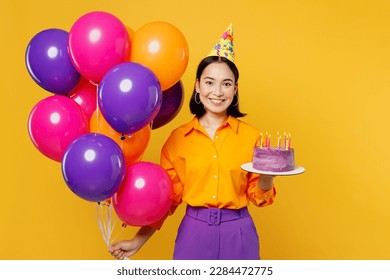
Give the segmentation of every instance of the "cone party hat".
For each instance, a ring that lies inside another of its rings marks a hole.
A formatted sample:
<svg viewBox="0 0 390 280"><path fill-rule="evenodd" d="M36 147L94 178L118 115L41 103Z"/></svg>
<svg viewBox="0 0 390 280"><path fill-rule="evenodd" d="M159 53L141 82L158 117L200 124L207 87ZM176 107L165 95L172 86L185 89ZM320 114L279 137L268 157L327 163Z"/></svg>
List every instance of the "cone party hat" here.
<svg viewBox="0 0 390 280"><path fill-rule="evenodd" d="M234 63L234 59L233 40L233 28L232 24L230 24L208 55L209 56L215 56L224 57L228 59Z"/></svg>

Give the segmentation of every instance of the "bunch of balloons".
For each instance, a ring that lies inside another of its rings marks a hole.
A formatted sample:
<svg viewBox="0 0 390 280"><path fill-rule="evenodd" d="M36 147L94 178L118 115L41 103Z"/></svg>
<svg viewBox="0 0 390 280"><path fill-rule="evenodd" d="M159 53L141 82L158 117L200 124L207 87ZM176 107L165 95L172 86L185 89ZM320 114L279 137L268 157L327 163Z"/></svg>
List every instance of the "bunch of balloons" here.
<svg viewBox="0 0 390 280"><path fill-rule="evenodd" d="M184 91L181 78L188 64L189 53L187 41L180 30L168 22L150 22L135 31L125 25L115 16L107 12L95 11L81 16L72 26L69 32L59 29L49 29L41 31L31 39L26 49L25 60L27 69L31 77L39 86L52 94L40 101L33 107L28 120L28 132L35 147L48 158L61 163L63 177L69 189L79 197L88 201L97 202L113 199L115 210L122 221L130 225L142 226L156 222L166 214L170 206L173 193L171 181L166 171L156 164L140 161L149 142L152 130L160 127L171 121L181 109Z"/></svg>

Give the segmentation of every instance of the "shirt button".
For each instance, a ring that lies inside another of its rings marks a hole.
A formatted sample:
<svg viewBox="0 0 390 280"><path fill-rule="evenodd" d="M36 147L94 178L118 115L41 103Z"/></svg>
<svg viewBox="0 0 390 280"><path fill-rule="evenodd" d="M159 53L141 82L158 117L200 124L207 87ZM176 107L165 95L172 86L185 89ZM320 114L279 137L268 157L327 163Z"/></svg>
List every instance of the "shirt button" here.
<svg viewBox="0 0 390 280"><path fill-rule="evenodd" d="M220 137L217 135L214 137L217 139Z"/></svg>
<svg viewBox="0 0 390 280"><path fill-rule="evenodd" d="M217 179L218 177L218 175L214 175L214 178Z"/></svg>
<svg viewBox="0 0 390 280"><path fill-rule="evenodd" d="M213 158L217 158L217 155L213 155Z"/></svg>
<svg viewBox="0 0 390 280"><path fill-rule="evenodd" d="M215 199L216 197L216 195L213 195L212 198Z"/></svg>

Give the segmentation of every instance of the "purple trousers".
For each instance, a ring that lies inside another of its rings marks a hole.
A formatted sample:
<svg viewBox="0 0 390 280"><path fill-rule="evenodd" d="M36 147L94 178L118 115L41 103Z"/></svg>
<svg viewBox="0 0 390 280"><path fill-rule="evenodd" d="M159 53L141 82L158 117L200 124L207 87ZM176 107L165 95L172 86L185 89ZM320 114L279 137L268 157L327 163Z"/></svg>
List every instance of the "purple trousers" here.
<svg viewBox="0 0 390 280"><path fill-rule="evenodd" d="M258 234L252 219L246 207L238 210L211 208L195 207L187 206L186 214L181 222L175 244L173 260L260 260L259 250L260 250Z"/></svg>

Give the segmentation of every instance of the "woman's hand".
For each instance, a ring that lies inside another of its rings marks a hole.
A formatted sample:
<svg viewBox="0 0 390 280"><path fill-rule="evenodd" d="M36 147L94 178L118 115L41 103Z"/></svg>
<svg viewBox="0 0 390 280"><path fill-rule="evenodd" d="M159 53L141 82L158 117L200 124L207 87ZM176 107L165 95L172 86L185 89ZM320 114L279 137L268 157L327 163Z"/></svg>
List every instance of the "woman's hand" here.
<svg viewBox="0 0 390 280"><path fill-rule="evenodd" d="M140 248L141 248L143 244L141 244L134 239L130 240L123 240L110 245L109 247L109 251L113 257L117 259L122 260L130 257L136 253L137 253Z"/></svg>
<svg viewBox="0 0 390 280"><path fill-rule="evenodd" d="M139 250L154 233L156 231L154 228L147 226L142 226L138 231L134 238L130 240L122 240L110 245L108 249L111 255L117 259L123 260L132 256L139 251Z"/></svg>

